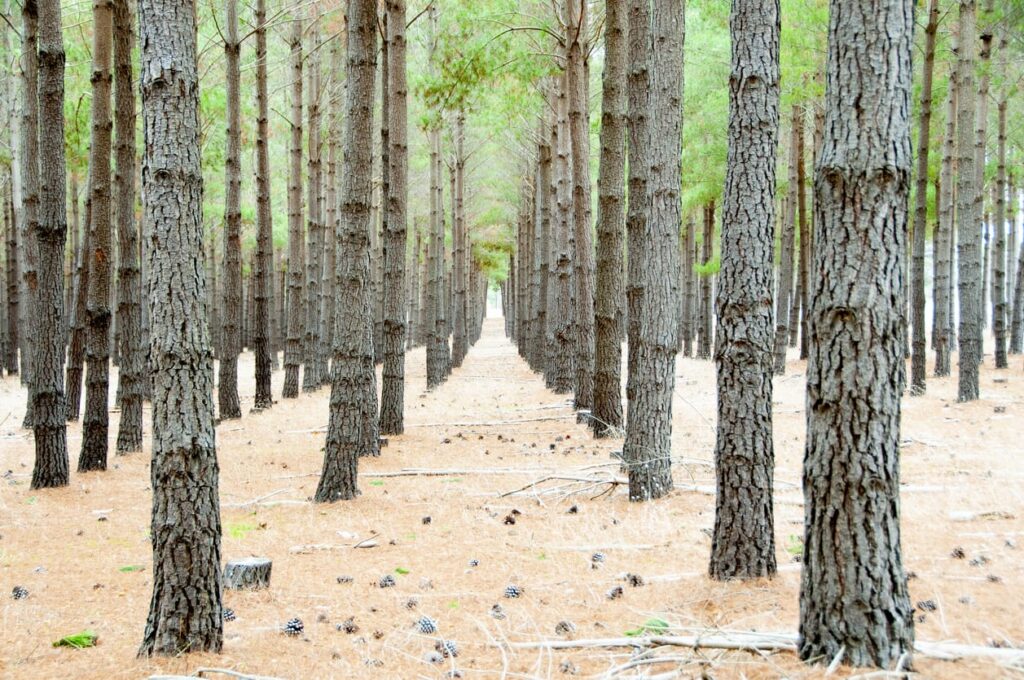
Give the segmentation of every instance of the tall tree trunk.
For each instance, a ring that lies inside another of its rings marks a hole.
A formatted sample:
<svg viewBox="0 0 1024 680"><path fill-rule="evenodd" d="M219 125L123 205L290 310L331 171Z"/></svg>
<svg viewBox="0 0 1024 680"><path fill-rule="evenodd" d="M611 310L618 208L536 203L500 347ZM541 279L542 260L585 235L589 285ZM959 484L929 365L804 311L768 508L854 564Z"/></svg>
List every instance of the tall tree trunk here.
<svg viewBox="0 0 1024 680"><path fill-rule="evenodd" d="M466 230L462 206L464 185L465 143L465 113L461 110L456 113L454 136L454 153L452 173L453 233L453 306L452 363L454 368L460 366L467 352L469 323L467 317L469 302L467 298L467 285L469 281L469 274L467 265Z"/></svg>
<svg viewBox="0 0 1024 680"><path fill-rule="evenodd" d="M779 132L779 60L780 10L778 0L734 0L730 20L732 38L728 154L724 196L720 280L717 302L718 329L716 339L718 423L715 454L717 486L716 511L709 575L720 580L773 576L776 571L772 494L774 467L772 424L773 325L772 308L776 155Z"/></svg>
<svg viewBox="0 0 1024 680"><path fill-rule="evenodd" d="M6 263L7 311L7 341L6 354L4 361L8 375L15 375L19 373L19 323L19 249L18 229L12 197L12 189L9 184L0 199L1 209L6 217Z"/></svg>
<svg viewBox="0 0 1024 680"><path fill-rule="evenodd" d="M220 565L221 529L212 391L214 373L204 304L206 283L199 265L203 252L202 197L203 186L200 159L199 88L194 5L190 0L140 0L141 88L145 138L142 183L144 222L150 225L155 244L175 244L175 248L148 248L149 298L151 305L151 355L154 369L153 394L152 508L153 590L140 656L221 651L223 626Z"/></svg>
<svg viewBox="0 0 1024 680"><path fill-rule="evenodd" d="M85 195L85 216L79 254L78 281L74 295L74 307L72 328L68 345L68 354L66 370L66 420L70 422L77 421L80 415L83 372L87 329L86 318L89 266L88 262L91 240L89 225L91 221L91 193L87 188Z"/></svg>
<svg viewBox="0 0 1024 680"><path fill-rule="evenodd" d="M382 435L395 435L404 433L404 349L407 330L405 308L405 273L407 242L408 159L406 45L405 29L406 15L405 0L387 0L388 29L388 47L389 135L389 188L385 210L387 217L384 239L384 308L382 390L379 428Z"/></svg>
<svg viewBox="0 0 1024 680"><path fill-rule="evenodd" d="M797 216L798 152L799 126L796 120L799 115L799 107L793 106L793 122L790 142L789 193L785 201L779 252L780 260L776 298L776 335L774 349L774 374L784 376L786 367L786 353L790 332L789 327L792 317L790 311L791 305L800 303L792 299L793 285L793 266L795 222Z"/></svg>
<svg viewBox="0 0 1024 680"><path fill-rule="evenodd" d="M138 257L139 245L138 226L135 219L135 184L136 168L135 125L136 117L132 57L134 41L133 14L128 0L114 0L114 96L116 124L114 194L119 242L118 301L118 321L121 339L119 373L119 388L121 413L115 450L118 454L141 451L143 443L143 374L145 367L141 323L142 289Z"/></svg>
<svg viewBox="0 0 1024 680"><path fill-rule="evenodd" d="M552 344L554 286L553 271L553 255L554 251L552 221L552 152L549 119L551 113L547 112L541 117L539 130L537 192L540 215L539 224L540 233L539 252L539 308L535 338L536 346L536 361L545 378L545 386L550 389L553 383Z"/></svg>
<svg viewBox="0 0 1024 680"><path fill-rule="evenodd" d="M339 279L344 287L338 291L338 300L330 410L322 473L314 499L318 503L354 498L358 494L357 471L359 455L379 455L376 380L372 347L373 324L369 287L370 273L369 250L372 150L366 142L372 135L374 82L376 63L376 0L350 0L346 13L348 30L346 107L343 128L344 159L342 173Z"/></svg>
<svg viewBox="0 0 1024 680"><path fill-rule="evenodd" d="M1017 255L1016 270L1014 281L1013 307L1010 316L1010 345L1009 350L1011 354L1020 354L1024 348L1024 241L1022 241ZM1019 199L1014 195L1014 202ZM1015 256L1011 252L1011 257Z"/></svg>
<svg viewBox="0 0 1024 680"><path fill-rule="evenodd" d="M111 74L113 6L112 0L98 0L94 3L92 126L90 148L90 190L92 194L92 212L86 318L87 326L86 353L86 397L78 471L105 470L107 466L109 370L111 318L111 263L113 256L111 218Z"/></svg>
<svg viewBox="0 0 1024 680"><path fill-rule="evenodd" d="M797 144L797 201L799 252L798 284L800 300L800 311L797 329L800 335L799 344L799 356L802 361L807 359L809 346L807 337L808 315L810 304L810 285L813 237L807 215L805 154L806 150L804 124L807 110L802 106L799 114L800 128Z"/></svg>
<svg viewBox="0 0 1024 680"><path fill-rule="evenodd" d="M699 288L698 358L708 360L712 355L712 274L707 271L713 258L713 246L715 215L714 201L710 201L705 207L701 248L701 264L704 269L698 280Z"/></svg>
<svg viewBox="0 0 1024 680"><path fill-rule="evenodd" d="M938 0L930 0L927 25L925 29L925 51L922 78L921 103L917 148L918 152L916 173L915 208L913 223L912 288L912 331L911 394L923 394L926 389L926 361L927 333L925 325L925 257L927 222L928 166L930 143L930 127L932 103L932 87L936 38L939 16Z"/></svg>
<svg viewBox="0 0 1024 680"><path fill-rule="evenodd" d="M650 58L640 63L649 63L648 121L633 121L633 125L650 133L646 175L649 212L640 232L630 235L630 322L635 329L636 347L629 348L628 416L623 454L628 468L630 501L657 499L672 490L671 461L672 401L675 383L675 357L679 347L678 290L675 280L679 267L681 144L683 76L684 7L683 0L654 0L649 31L641 9L634 5L630 14L630 41L644 39Z"/></svg>
<svg viewBox="0 0 1024 680"><path fill-rule="evenodd" d="M255 18L257 123L256 146L256 203L257 238L256 307L255 312L253 346L255 357L255 388L254 410L269 409L273 404L271 374L276 362L277 347L273 340L274 335L271 324L274 280L273 259L273 222L269 152L269 98L267 88L266 0L257 0ZM283 299L284 291L283 287L277 292Z"/></svg>
<svg viewBox="0 0 1024 680"><path fill-rule="evenodd" d="M21 281L19 293L19 325L22 331L19 335L21 362L21 382L28 387L28 398L22 426L28 428L33 427L34 411L34 375L32 362L34 358L36 337L32 331L35 322L33 318L38 309L37 291L38 283L38 246L36 239L39 205L38 66L38 24L37 1L25 0L22 4L22 17L23 23L21 64L23 92L20 126L18 138L19 150L17 161L20 169L21 185L21 218L17 223L19 232L18 243L20 250L18 258Z"/></svg>
<svg viewBox="0 0 1024 680"><path fill-rule="evenodd" d="M326 185L326 210L324 263L321 290L321 346L323 350L320 358L323 384L330 384L329 356L333 343L335 313L335 278L337 262L338 206L337 178L341 111L341 99L340 92L342 88L339 40L332 38L330 54L329 100L328 113L328 167Z"/></svg>
<svg viewBox="0 0 1024 680"><path fill-rule="evenodd" d="M624 166L626 110L627 28L626 0L608 0L606 7L604 44L605 62L602 84L602 112L600 146L601 150L598 185L599 203L595 305L595 348L593 417L590 425L597 437L609 436L622 428L623 420L621 393L622 327L624 323L622 304L624 289Z"/></svg>
<svg viewBox="0 0 1024 680"><path fill-rule="evenodd" d="M572 203L571 228L574 236L573 273L575 305L575 347L574 408L578 410L592 410L594 398L595 333L594 256L590 220L590 145L589 141L588 62L589 46L584 38L589 26L587 11L588 3L584 0L566 0L567 38L567 57L566 66L571 167L571 185Z"/></svg>
<svg viewBox="0 0 1024 680"><path fill-rule="evenodd" d="M284 360L285 376L282 398L293 398L298 396L299 382L299 370L303 355L303 313L305 309L303 293L303 284L305 261L302 216L302 97L303 91L302 20L298 18L292 20L291 44L291 126L288 201L289 235L287 337Z"/></svg>
<svg viewBox="0 0 1024 680"><path fill-rule="evenodd" d="M314 391L321 386L323 373L320 328L321 287L324 244L324 228L320 198L322 179L320 120L320 94L321 86L320 49L321 45L318 18L314 15L310 29L310 48L307 52L308 70L307 105L308 127L307 219L308 245L306 268L306 308L304 342L305 362L302 385L303 392Z"/></svg>
<svg viewBox="0 0 1024 680"><path fill-rule="evenodd" d="M219 381L218 388L219 416L222 420L242 417L238 389L238 356L241 350L242 276L241 243L241 136L240 45L238 30L237 0L227 0L225 5L226 17L226 34L224 39L227 119L225 170L224 254L224 308L219 360Z"/></svg>
<svg viewBox="0 0 1024 680"><path fill-rule="evenodd" d="M992 297L993 330L995 339L994 355L996 369L1008 368L1006 327L1007 317L1006 286L1006 185L1007 99L1005 88L998 101L998 129L997 170L995 187L994 218L993 228L995 232L993 251L993 267L992 278L993 282ZM1000 54L1001 70L1004 76L1006 71L1006 39L1004 35L1000 43Z"/></svg>
<svg viewBox="0 0 1024 680"><path fill-rule="evenodd" d="M976 9L974 0L959 0L959 46L956 79L959 94L957 116L957 199L956 214L959 269L958 293L960 314L958 336L959 344L958 401L976 400L979 395L978 369L981 359L981 259L982 253L980 212L976 212L976 194L980 192L976 167L977 154L972 136L975 132L976 102L970 95L974 92L974 82L976 27Z"/></svg>
<svg viewBox="0 0 1024 680"><path fill-rule="evenodd" d="M554 213L552 227L555 237L554 277L555 303L553 307L553 362L552 391L561 394L573 391L575 375L574 369L575 351L574 322L573 245L574 241L571 222L570 159L567 89L566 77L563 73L558 79L556 98L556 120L552 129L553 173L553 189Z"/></svg>
<svg viewBox="0 0 1024 680"><path fill-rule="evenodd" d="M934 376L943 377L950 375L951 328L953 321L951 310L951 286L954 225L955 196L954 175L954 156L956 145L956 113L958 109L957 80L954 72L951 76L945 107L946 119L939 183L941 189L937 228L934 243L935 270L933 340L935 355Z"/></svg>
<svg viewBox="0 0 1024 680"><path fill-rule="evenodd" d="M831 0L824 137L816 167L815 188L817 224L807 386L807 433L803 480L805 507L804 567L801 580L799 656L818 663L841 656L845 664L889 668L913 649L913 614L901 559L899 509L900 398L905 384L904 339L904 266L911 168L911 59L914 25L912 0ZM870 101L870 111L850 104Z"/></svg>
<svg viewBox="0 0 1024 680"><path fill-rule="evenodd" d="M682 349L685 357L693 357L693 345L695 334L694 314L696 306L696 281L695 277L696 227L693 217L689 216L685 228L685 237L683 245L682 288L683 293L682 312Z"/></svg>
<svg viewBox="0 0 1024 680"><path fill-rule="evenodd" d="M65 55L62 32L60 0L40 0L39 5L38 80L39 130L45 130L45 134L38 134L39 144L40 195L39 218L34 225L39 256L37 301L38 307L34 315L35 355L33 359L34 381L33 398L35 459L31 483L32 489L66 486L69 482L69 474L65 414L65 397L63 377L64 343L63 318L64 314L63 267L67 226L66 175L63 116Z"/></svg>

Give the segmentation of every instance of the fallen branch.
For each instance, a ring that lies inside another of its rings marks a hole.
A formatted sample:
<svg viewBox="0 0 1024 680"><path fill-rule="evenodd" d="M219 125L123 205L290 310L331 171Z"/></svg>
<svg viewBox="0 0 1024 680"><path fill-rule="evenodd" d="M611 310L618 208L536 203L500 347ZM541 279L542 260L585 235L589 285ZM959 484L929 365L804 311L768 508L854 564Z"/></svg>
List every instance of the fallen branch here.
<svg viewBox="0 0 1024 680"><path fill-rule="evenodd" d="M237 508L247 507L253 505L258 505L270 498L284 492L291 490L292 489L284 488L256 498L252 500L239 503L234 503L222 504L222 507Z"/></svg>
<svg viewBox="0 0 1024 680"><path fill-rule="evenodd" d="M513 419L498 421L456 422L424 423L406 424L406 428L432 427L442 427L446 428L457 427L492 427L523 423L564 420L569 419L575 419L576 413L563 414L563 415L528 418Z"/></svg>

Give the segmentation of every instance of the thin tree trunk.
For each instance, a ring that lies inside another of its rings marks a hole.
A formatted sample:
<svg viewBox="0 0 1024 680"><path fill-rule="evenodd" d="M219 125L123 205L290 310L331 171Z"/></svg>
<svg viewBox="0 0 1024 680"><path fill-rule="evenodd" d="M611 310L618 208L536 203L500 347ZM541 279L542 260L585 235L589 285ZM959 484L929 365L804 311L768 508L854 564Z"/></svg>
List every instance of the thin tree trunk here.
<svg viewBox="0 0 1024 680"><path fill-rule="evenodd" d="M453 367L460 367L468 349L468 331L469 323L467 317L469 301L467 297L467 286L469 279L467 260L465 225L462 210L465 152L465 114L461 110L456 114L454 136L454 159L452 177L453 247L454 251L452 276L453 282L453 308L452 361Z"/></svg>
<svg viewBox="0 0 1024 680"><path fill-rule="evenodd" d="M219 416L221 420L241 418L238 390L238 356L241 350L242 276L241 245L241 107L240 78L240 43L238 33L238 21L237 0L227 0L225 5L226 17L226 32L224 43L226 78L226 112L227 117L225 171L224 252L224 308L219 360L219 381L218 388Z"/></svg>
<svg viewBox="0 0 1024 680"><path fill-rule="evenodd" d="M273 260L273 217L271 199L271 184L269 154L269 134L267 73L266 0L257 0L255 21L257 122L256 145L256 203L257 239L256 306L255 310L253 346L255 357L255 395L253 408L258 411L273 407L271 379L272 368L276 365L277 348L272 330L272 316L274 279ZM277 292L283 298L284 292L283 288Z"/></svg>
<svg viewBox="0 0 1024 680"><path fill-rule="evenodd" d="M75 292L75 296L72 329L68 346L68 354L66 370L66 421L73 422L79 419L81 404L81 397L87 326L86 321L87 297L89 272L88 255L90 251L91 239L89 225L91 221L91 193L87 188L85 195L85 216L79 254L78 281Z"/></svg>
<svg viewBox="0 0 1024 680"><path fill-rule="evenodd" d="M913 0L831 0L824 137L816 167L815 188L817 222L807 385L807 431L803 483L805 507L804 566L801 580L799 656L816 664L839 657L846 664L889 669L913 649L913 617L901 555L899 513L900 400L905 383L904 340L904 266L909 193L912 170L910 130L913 29ZM869 114L849 103L872 102Z"/></svg>
<svg viewBox="0 0 1024 680"><path fill-rule="evenodd" d="M998 103L998 126L997 171L995 187L994 216L993 227L995 234L992 256L993 266L992 278L993 282L992 297L993 330L995 339L994 357L996 369L1008 368L1007 349L1006 254L1006 174L1007 112L1008 102L1004 88ZM1006 69L1006 41L1005 34L1000 43L1001 72L1005 75Z"/></svg>
<svg viewBox="0 0 1024 680"><path fill-rule="evenodd" d="M376 0L350 0L347 10L347 69L348 85L343 129L344 159L342 173L339 279L344 286L338 293L332 387L322 475L314 499L317 503L351 499L358 495L357 480L358 458L363 455L378 455L377 396L372 342L373 324L369 286L370 274L369 251L372 151L366 140L371 138L376 52Z"/></svg>
<svg viewBox="0 0 1024 680"><path fill-rule="evenodd" d="M28 398L22 426L28 428L33 427L34 411L34 375L32 362L35 355L34 315L38 309L37 291L38 283L38 246L36 239L39 204L38 82L38 23L37 4L35 0L25 0L22 4L22 17L23 21L21 65L23 90L20 128L18 137L21 186L21 219L17 222L19 231L18 243L20 250L18 258L21 280L19 312L21 367L21 381L28 389Z"/></svg>
<svg viewBox="0 0 1024 680"><path fill-rule="evenodd" d="M220 562L221 526L212 392L214 372L204 303L206 283L199 266L203 253L202 195L203 187L200 160L199 88L194 5L190 0L140 0L141 87L145 137L142 186L144 221L150 225L155 243L176 243L176 249L147 249L152 326L150 334L153 375L152 521L150 531L153 550L153 591L140 656L221 651L223 626Z"/></svg>
<svg viewBox="0 0 1024 680"><path fill-rule="evenodd" d="M939 199L938 223L934 243L935 270L933 340L935 355L934 376L939 377L949 376L950 372L950 353L952 345L950 334L953 320L951 312L951 287L955 200L954 171L954 157L956 141L956 114L958 106L957 81L954 72L951 76L945 107L946 111L946 121L939 181L941 192Z"/></svg>
<svg viewBox="0 0 1024 680"><path fill-rule="evenodd" d="M322 178L320 119L320 95L321 83L320 54L320 38L318 17L313 16L310 29L310 48L307 53L308 68L306 72L308 80L307 95L308 136L307 213L308 248L306 266L306 308L304 342L305 369L303 375L302 388L303 392L314 391L321 386L323 373L320 329L321 283L323 272L324 228L320 197Z"/></svg>
<svg viewBox="0 0 1024 680"><path fill-rule="evenodd" d="M573 248L574 241L571 222L570 155L566 75L562 74L558 79L556 94L556 120L552 131L553 168L553 196L555 211L552 226L555 236L554 279L555 303L553 307L553 363L552 390L560 395L573 391L575 374L574 368L575 352L574 321Z"/></svg>
<svg viewBox="0 0 1024 680"><path fill-rule="evenodd" d="M696 298L697 288L694 268L696 259L696 227L693 217L689 216L685 225L686 233L683 247L682 286L683 293L682 316L682 345L684 356L693 357L693 344L695 337L695 325L694 321L696 306Z"/></svg>
<svg viewBox="0 0 1024 680"><path fill-rule="evenodd" d="M118 301L118 322L121 338L118 392L120 396L121 413L115 450L118 454L143 451L143 376L145 361L142 343L141 313L142 293L138 253L139 245L138 226L135 219L135 180L136 172L135 125L136 117L132 57L134 41L133 14L128 0L114 0L114 97L116 122L114 194L119 242Z"/></svg>
<svg viewBox="0 0 1024 680"><path fill-rule="evenodd" d="M797 215L797 185L799 178L797 159L799 126L795 121L799 113L799 107L793 106L794 121L790 143L789 194L785 201L780 248L780 261L776 300L776 335L774 349L774 375L784 375L786 368L786 352L790 333L789 328L792 317L790 310L791 305L800 303L792 299L793 285L793 266L795 222Z"/></svg>
<svg viewBox="0 0 1024 680"><path fill-rule="evenodd" d="M627 8L625 0L607 0L605 19L605 62L602 86L601 152L598 183L599 201L595 310L594 406L591 426L596 437L608 436L623 428L623 419L621 389L622 335L624 322L622 304L624 289L624 195L626 104L627 36Z"/></svg>
<svg viewBox="0 0 1024 680"><path fill-rule="evenodd" d="M65 414L65 396L63 379L64 347L63 317L64 313L63 268L67 226L66 175L63 116L65 55L62 32L60 0L40 0L39 5L38 99L40 128L46 134L39 134L40 203L38 220L34 225L39 256L37 302L38 308L34 314L35 355L33 359L34 381L33 398L35 458L31 482L32 489L68 486L69 474Z"/></svg>
<svg viewBox="0 0 1024 680"><path fill-rule="evenodd" d="M779 133L779 60L780 10L778 0L734 0L730 20L732 43L727 170L724 194L720 280L717 302L718 327L716 345L718 422L715 453L717 488L716 511L709 575L719 580L771 577L776 571L772 493L773 489L774 457L772 432L773 314L772 307L776 155Z"/></svg>
<svg viewBox="0 0 1024 680"><path fill-rule="evenodd" d="M635 3L630 14L630 41L645 40L646 50L631 50L637 71L649 64L648 121L632 121L637 132L646 128L651 142L645 158L649 217L630 239L630 322L635 330L636 347L630 346L627 427L623 453L628 469L630 501L657 499L672 490L671 461L672 404L675 382L675 357L679 347L678 290L675 281L679 267L681 145L683 72L684 9L683 0L654 0L649 33L642 8ZM649 63L641 53L649 50Z"/></svg>
<svg viewBox="0 0 1024 680"><path fill-rule="evenodd" d="M813 257L810 224L807 214L805 154L806 150L804 124L807 110L802 106L799 114L800 128L797 144L797 203L799 250L799 260L798 281L800 304L800 312L796 330L799 330L799 356L802 361L807 359L809 346L807 337L808 315L810 304L810 281L811 261Z"/></svg>
<svg viewBox="0 0 1024 680"><path fill-rule="evenodd" d="M713 247L715 216L715 204L712 200L705 207L705 213L701 246L701 264L705 271L699 278L700 308L699 315L700 321L698 331L698 358L707 360L712 358L713 337L712 322L713 313L712 308L712 274L707 271L713 258Z"/></svg>
<svg viewBox="0 0 1024 680"><path fill-rule="evenodd" d="M407 330L405 308L407 229L408 174L406 40L405 33L406 11L405 0L388 0L387 5L389 40L388 56L389 124L389 188L386 207L387 229L384 235L384 308L382 390L380 420L379 426L381 435L395 435L404 433L404 349Z"/></svg>
<svg viewBox="0 0 1024 680"><path fill-rule="evenodd" d="M959 309L958 401L976 400L979 395L978 369L981 359L980 345L982 254L980 211L976 211L976 196L979 192L975 142L976 101L970 95L974 93L975 44L976 36L976 9L974 0L959 0L959 60L956 77L959 92L957 118L957 231L959 275L958 287Z"/></svg>
<svg viewBox="0 0 1024 680"><path fill-rule="evenodd" d="M303 313L305 309L303 293L303 284L305 261L302 219L302 91L303 85L302 62L302 20L297 18L292 21L291 44L291 125L288 200L289 233L287 337L284 360L285 374L282 398L294 398L298 396L299 382L299 370L303 355Z"/></svg>
<svg viewBox="0 0 1024 680"><path fill-rule="evenodd" d="M6 275L7 297L7 343L5 361L6 369L9 375L17 375L19 371L19 279L19 248L18 228L15 217L15 212L11 196L12 190L9 185L6 190L0 198L1 207L6 217L7 228L6 237Z"/></svg>
<svg viewBox="0 0 1024 680"><path fill-rule="evenodd" d="M92 194L92 213L86 318L87 326L86 355L86 397L78 471L105 470L107 466L109 371L111 320L111 263L113 256L111 218L111 74L113 0L98 0L94 4L92 130L90 149L90 190Z"/></svg>

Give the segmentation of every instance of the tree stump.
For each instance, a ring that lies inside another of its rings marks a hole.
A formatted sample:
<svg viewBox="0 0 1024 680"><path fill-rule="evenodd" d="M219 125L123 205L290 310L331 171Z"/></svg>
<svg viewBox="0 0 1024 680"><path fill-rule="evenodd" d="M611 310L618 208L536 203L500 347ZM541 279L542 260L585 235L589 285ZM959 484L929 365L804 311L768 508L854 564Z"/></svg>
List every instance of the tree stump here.
<svg viewBox="0 0 1024 680"><path fill-rule="evenodd" d="M224 568L224 588L237 590L246 589L260 589L269 587L272 565L272 561L267 558L251 557L227 562Z"/></svg>

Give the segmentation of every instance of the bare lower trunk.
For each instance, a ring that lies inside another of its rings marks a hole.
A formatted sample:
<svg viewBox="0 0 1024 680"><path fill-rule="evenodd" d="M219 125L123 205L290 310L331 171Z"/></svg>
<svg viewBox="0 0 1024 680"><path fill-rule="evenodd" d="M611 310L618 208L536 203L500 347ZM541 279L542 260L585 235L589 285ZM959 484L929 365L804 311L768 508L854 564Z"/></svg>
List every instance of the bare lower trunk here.
<svg viewBox="0 0 1024 680"><path fill-rule="evenodd" d="M284 399L297 397L299 386L299 371L303 353L303 317L304 305L303 284L305 261L302 221L302 66L302 19L294 19L292 23L291 44L291 125L288 200L289 235L287 336L284 360L285 377L282 395Z"/></svg>
<svg viewBox="0 0 1024 680"><path fill-rule="evenodd" d="M776 571L772 494L774 461L772 430L773 314L772 306L776 156L779 132L779 50L780 16L778 3L761 0L735 0L730 20L732 40L727 171L723 201L722 253L717 302L718 326L716 344L718 421L715 455L717 485L715 522L709 571L710 577L720 579L771 577Z"/></svg>
<svg viewBox="0 0 1024 680"><path fill-rule="evenodd" d="M912 0L831 0L824 137L816 167L814 204L817 218L814 289L812 299L807 387L807 433L803 482L805 506L804 566L801 580L799 653L802 659L821 664L837 657L849 665L889 668L913 650L913 614L901 558L899 512L900 399L904 386L904 265L911 166L911 57L914 25ZM872 102L870 115L849 102Z"/></svg>
<svg viewBox="0 0 1024 680"><path fill-rule="evenodd" d="M703 270L698 279L699 291L699 321L697 331L697 358L706 360L711 358L713 341L712 334L712 275L709 270L713 256L713 246L715 215L715 207L713 201L705 206L704 211L703 231L701 245L701 265Z"/></svg>
<svg viewBox="0 0 1024 680"><path fill-rule="evenodd" d="M269 151L269 134L267 77L266 11L265 0L257 0L255 37L256 41L257 117L256 152L257 231L256 276L256 305L255 309L253 347L255 358L255 388L254 410L262 410L273 406L271 379L272 368L276 365L277 346L273 341L271 314L275 273L273 267L272 215ZM277 294L283 297L285 292L282 287Z"/></svg>
<svg viewBox="0 0 1024 680"><path fill-rule="evenodd" d="M556 119L552 134L553 166L553 190L554 212L552 228L555 235L554 278L555 303L553 307L553 325L552 390L561 395L573 391L575 377L574 364L575 360L573 258L573 237L571 220L570 163L570 153L566 78L564 74L558 78L556 101Z"/></svg>
<svg viewBox="0 0 1024 680"><path fill-rule="evenodd" d="M194 5L190 0L140 0L141 86L145 137L142 182L144 222L150 225L155 243L175 243L175 249L153 248L148 250L151 355L153 363L153 444L151 474L153 500L150 532L153 550L152 598L139 656L221 651L223 627L220 562L221 529L213 402L213 364L207 328L206 285L202 271L203 238L198 75Z"/></svg>
<svg viewBox="0 0 1024 680"><path fill-rule="evenodd" d="M1008 103L1004 92L998 103L998 125L997 172L995 185L994 216L993 228L995 233L992 254L993 263L992 272L992 309L995 346L994 350L995 366L998 370L1008 368L1007 348L1006 255L1006 175L1007 111ZM1004 37L1000 45L1000 57L1002 69L1005 75L1005 57L1006 41Z"/></svg>
<svg viewBox="0 0 1024 680"><path fill-rule="evenodd" d="M307 175L307 217L308 245L306 266L304 356L305 367L302 380L302 391L314 391L322 385L324 369L322 360L323 354L321 344L320 291L322 278L324 242L324 227L321 204L322 165L321 161L320 108L321 73L320 64L320 43L318 18L314 16L310 30L310 47L306 58L308 62L307 77L308 152Z"/></svg>
<svg viewBox="0 0 1024 680"><path fill-rule="evenodd" d="M68 353L66 371L66 420L70 422L77 421L80 415L82 383L85 354L86 332L86 313L89 269L88 262L90 246L91 198L87 188L85 204L85 216L78 260L78 281L74 296L74 307L72 328L68 345Z"/></svg>
<svg viewBox="0 0 1024 680"><path fill-rule="evenodd" d="M20 167L21 187L21 219L17 221L18 231L20 287L19 293L20 303L18 308L20 332L18 337L21 357L21 381L28 389L28 398L22 427L32 428L34 415L34 378L32 362L34 358L36 337L32 331L34 321L33 316L38 308L37 292L38 282L38 246L36 238L39 204L38 92L38 24L37 3L33 0L26 0L22 5L22 43L21 66L23 92L18 140L19 150L17 161Z"/></svg>
<svg viewBox="0 0 1024 680"><path fill-rule="evenodd" d="M348 73L343 139L344 144L340 219L339 280L343 287L339 290L329 417L322 473L314 499L318 503L354 498L358 494L357 481L358 457L379 454L376 382L372 343L373 325L369 283L370 277L369 247L372 150L365 141L371 138L376 50L376 16L374 0L350 0L347 10L348 42L347 47Z"/></svg>
<svg viewBox="0 0 1024 680"><path fill-rule="evenodd" d="M63 374L64 352L64 289L63 268L67 224L65 196L64 103L64 71L65 61L59 0L40 0L39 5L39 65L38 94L40 130L46 130L39 137L40 200L38 221L34 224L39 256L37 301L38 307L34 315L33 332L36 338L34 359L33 421L35 458L31 482L32 489L66 486L69 482Z"/></svg>
<svg viewBox="0 0 1024 680"><path fill-rule="evenodd" d="M636 69L649 65L648 121L633 121L634 133L647 129L651 145L645 158L648 165L646 178L649 214L639 231L630 234L630 271L629 286L630 324L636 330L629 349L628 410L623 456L628 469L630 501L657 499L672 490L671 461L672 403L675 381L675 358L679 345L677 272L679 267L680 197L684 11L682 0L654 0L649 33L640 2L633 5L630 14L630 42L645 40L645 48L630 50ZM649 61L642 56L648 50Z"/></svg>
<svg viewBox="0 0 1024 680"><path fill-rule="evenodd" d="M111 66L113 9L111 0L100 0L94 4L92 129L90 156L90 190L92 194L92 221L90 227L89 275L86 314L87 328L86 351L86 397L78 471L105 470L107 466L109 369L111 318L111 267L113 256L111 220Z"/></svg>
<svg viewBox="0 0 1024 680"><path fill-rule="evenodd" d="M692 217L688 217L685 228L686 233L683 245L682 288L683 293L682 312L682 349L684 356L689 357L693 356L693 344L695 337L695 326L694 322L697 288L694 268L695 264L696 242L696 226Z"/></svg>
<svg viewBox="0 0 1024 680"><path fill-rule="evenodd" d="M935 355L934 376L939 377L948 376L950 372L950 353L952 344L950 333L952 323L951 306L951 283L955 200L954 171L954 157L956 138L957 84L955 76L950 81L945 107L946 119L939 183L940 187L938 221L934 243L935 269L933 339Z"/></svg>

